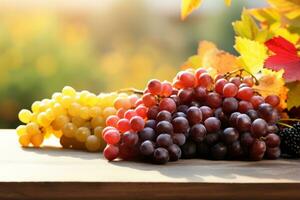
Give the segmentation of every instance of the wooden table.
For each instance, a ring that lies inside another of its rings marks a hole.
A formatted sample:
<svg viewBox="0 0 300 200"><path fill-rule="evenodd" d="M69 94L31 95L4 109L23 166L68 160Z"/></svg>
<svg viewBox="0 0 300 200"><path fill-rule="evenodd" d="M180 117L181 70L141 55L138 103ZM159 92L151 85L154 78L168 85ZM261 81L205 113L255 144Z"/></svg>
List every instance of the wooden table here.
<svg viewBox="0 0 300 200"><path fill-rule="evenodd" d="M14 130L0 130L0 199L73 199L147 199L151 200L162 199L238 199L300 199L300 160L284 160L252 162L224 161L210 161L197 159L189 160L183 160L165 165L154 165L141 163L120 161L107 162L100 153L91 153L69 150L59 148L58 140L54 138L47 140L44 147L39 149L33 148L21 148L17 141L17 137Z"/></svg>

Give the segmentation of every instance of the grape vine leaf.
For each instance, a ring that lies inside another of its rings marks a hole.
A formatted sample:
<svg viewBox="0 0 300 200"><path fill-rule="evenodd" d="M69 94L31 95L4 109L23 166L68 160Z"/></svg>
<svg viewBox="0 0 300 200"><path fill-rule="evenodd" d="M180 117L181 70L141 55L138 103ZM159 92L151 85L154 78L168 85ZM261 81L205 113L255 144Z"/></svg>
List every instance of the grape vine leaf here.
<svg viewBox="0 0 300 200"><path fill-rule="evenodd" d="M265 42L265 44L269 50L275 54L270 56L265 60L265 67L278 71L281 69L285 69L284 77L287 82L291 82L293 81L300 80L300 58L297 54L297 50L295 46L293 44L282 37L275 37Z"/></svg>
<svg viewBox="0 0 300 200"><path fill-rule="evenodd" d="M211 75L214 75L218 73L220 74L224 74L233 70L241 68L241 64L237 58L237 57L227 52L218 49L216 45L214 43L207 41L201 41L199 44L198 50L198 54L190 57L184 64L182 67L184 69L192 67L193 68L197 68L202 67L207 69L210 71Z"/></svg>
<svg viewBox="0 0 300 200"><path fill-rule="evenodd" d="M263 68L261 71L257 76L260 85L256 85L252 87L257 91L264 97L265 97L272 94L278 95L280 98L280 103L279 108L284 109L287 107L287 102L286 104L288 89L285 85L285 80L284 82L283 75L284 71L283 69L279 71L275 71L268 69Z"/></svg>
<svg viewBox="0 0 300 200"><path fill-rule="evenodd" d="M287 103L287 108L290 109L294 107L299 107L300 105L300 81L296 81L294 82L288 83L286 84L289 89Z"/></svg>
<svg viewBox="0 0 300 200"><path fill-rule="evenodd" d="M234 48L240 53L240 57L239 58L243 65L246 70L253 74L255 74L262 70L264 62L267 57L267 48L262 44L256 41L250 40L246 38L238 37L236 37L235 42Z"/></svg>
<svg viewBox="0 0 300 200"><path fill-rule="evenodd" d="M237 36L239 36L250 39L254 40L259 31L259 29L257 25L250 15L248 13L246 9L243 9L241 16L241 20L239 21L232 22L233 28Z"/></svg>
<svg viewBox="0 0 300 200"><path fill-rule="evenodd" d="M181 19L183 20L189 15L196 9L201 6L202 0L182 0L181 7Z"/></svg>

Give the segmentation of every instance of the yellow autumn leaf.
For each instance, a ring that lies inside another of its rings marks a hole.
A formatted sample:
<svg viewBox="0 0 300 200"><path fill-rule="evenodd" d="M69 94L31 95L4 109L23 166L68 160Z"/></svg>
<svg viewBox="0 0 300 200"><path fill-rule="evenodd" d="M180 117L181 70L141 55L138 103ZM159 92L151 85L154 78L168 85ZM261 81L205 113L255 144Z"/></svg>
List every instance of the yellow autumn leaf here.
<svg viewBox="0 0 300 200"><path fill-rule="evenodd" d="M235 43L234 48L240 53L240 57L239 58L243 65L246 70L253 74L255 74L262 70L264 63L265 59L268 57L267 52L267 48L263 44L256 41L248 40L250 39L240 37L236 37L235 39Z"/></svg>
<svg viewBox="0 0 300 200"><path fill-rule="evenodd" d="M268 96L269 95L278 95L280 99L280 103L279 108L284 109L287 107L287 102L286 104L288 89L285 85L285 80L284 82L283 75L284 71L283 69L279 71L275 71L268 69L263 68L265 69L262 69L261 73L257 75L258 80L260 85L256 85L252 87L257 91L264 97Z"/></svg>
<svg viewBox="0 0 300 200"><path fill-rule="evenodd" d="M231 5L231 0L224 0L226 5L229 6Z"/></svg>
<svg viewBox="0 0 300 200"><path fill-rule="evenodd" d="M290 19L294 19L298 17L300 17L300 1L298 0L268 0L268 3L273 7L277 9L282 13L288 18Z"/></svg>
<svg viewBox="0 0 300 200"><path fill-rule="evenodd" d="M275 36L280 36L284 38L294 44L297 44L300 38L300 35L296 33L291 33L288 29L280 27L271 26L270 29L270 30L273 34Z"/></svg>
<svg viewBox="0 0 300 200"><path fill-rule="evenodd" d="M189 15L196 9L201 6L202 0L182 0L181 7L181 19L183 20Z"/></svg>
<svg viewBox="0 0 300 200"><path fill-rule="evenodd" d="M259 29L257 25L250 15L246 9L244 9L241 16L241 20L239 21L232 22L233 28L237 36L245 37L246 38L254 40L256 36L259 31Z"/></svg>
<svg viewBox="0 0 300 200"><path fill-rule="evenodd" d="M263 24L261 25L269 25L274 23L280 21L281 16L280 15L280 14L276 9L272 8L260 8L258 9L248 9L248 13L252 16L257 20Z"/></svg>
<svg viewBox="0 0 300 200"><path fill-rule="evenodd" d="M294 81L296 82L287 83L287 86L289 89L287 103L287 108L290 109L294 107L299 107L300 105L300 81Z"/></svg>

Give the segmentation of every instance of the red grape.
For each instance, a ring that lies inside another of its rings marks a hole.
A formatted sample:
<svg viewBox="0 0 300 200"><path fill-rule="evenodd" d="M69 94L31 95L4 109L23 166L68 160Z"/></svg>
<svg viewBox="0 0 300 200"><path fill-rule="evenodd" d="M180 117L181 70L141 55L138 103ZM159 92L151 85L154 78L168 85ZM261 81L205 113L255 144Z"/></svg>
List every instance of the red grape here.
<svg viewBox="0 0 300 200"><path fill-rule="evenodd" d="M106 126L110 126L117 127L117 122L118 122L120 118L119 117L115 115L113 115L109 116L106 120Z"/></svg>
<svg viewBox="0 0 300 200"><path fill-rule="evenodd" d="M136 114L141 117L144 118L148 117L147 116L147 114L148 108L142 105L140 105L136 107L135 110Z"/></svg>
<svg viewBox="0 0 300 200"><path fill-rule="evenodd" d="M153 79L149 81L147 87L148 91L152 94L155 95L159 95L161 93L162 87L161 82L159 80Z"/></svg>
<svg viewBox="0 0 300 200"><path fill-rule="evenodd" d="M185 71L183 72L181 72L178 78L182 84L185 88L192 87L193 87L195 83L195 79L194 74L190 73L192 72Z"/></svg>
<svg viewBox="0 0 300 200"><path fill-rule="evenodd" d="M130 125L130 121L128 119L122 118L124 119L120 119L117 124L117 127L119 131L123 133L130 130L131 126Z"/></svg>
<svg viewBox="0 0 300 200"><path fill-rule="evenodd" d="M280 98L276 95L270 95L265 98L265 102L269 104L274 107L277 107L278 106L280 102Z"/></svg>
<svg viewBox="0 0 300 200"><path fill-rule="evenodd" d="M172 95L173 89L172 84L169 82L165 81L163 82L162 83L162 87L161 96L166 97L170 97L168 96Z"/></svg>
<svg viewBox="0 0 300 200"><path fill-rule="evenodd" d="M119 154L119 148L113 145L107 145L103 152L104 157L108 160L111 161L117 158Z"/></svg>
<svg viewBox="0 0 300 200"><path fill-rule="evenodd" d="M223 88L223 96L226 97L234 97L236 96L238 91L238 87L234 84L232 83L226 83Z"/></svg>
<svg viewBox="0 0 300 200"><path fill-rule="evenodd" d="M103 136L103 139L109 144L117 144L120 140L120 135L119 131L115 130L109 130L105 132Z"/></svg>
<svg viewBox="0 0 300 200"><path fill-rule="evenodd" d="M130 109L126 111L124 115L124 119L125 118L129 120L133 117L138 115L137 114L135 111L136 110Z"/></svg>
<svg viewBox="0 0 300 200"><path fill-rule="evenodd" d="M159 106L160 110L166 110L170 112L171 113L173 113L176 109L176 105L175 101L171 98L164 98L160 101Z"/></svg>
<svg viewBox="0 0 300 200"><path fill-rule="evenodd" d="M252 88L248 87L243 87L239 89L237 94L237 98L242 100L249 101L252 97L254 93Z"/></svg>
<svg viewBox="0 0 300 200"><path fill-rule="evenodd" d="M156 105L156 100L155 96L151 95L153 94L147 93L145 94L144 94L142 98L143 102L146 107L150 107Z"/></svg>
<svg viewBox="0 0 300 200"><path fill-rule="evenodd" d="M215 84L215 91L220 94L223 94L223 90L224 86L228 81L226 79L222 78L218 80L217 81Z"/></svg>
<svg viewBox="0 0 300 200"><path fill-rule="evenodd" d="M264 98L261 96L255 95L251 97L250 101L253 106L254 109L257 109L260 104L264 103Z"/></svg>
<svg viewBox="0 0 300 200"><path fill-rule="evenodd" d="M139 116L135 116L131 118L130 123L131 129L135 131L139 131L143 129L145 125L144 119Z"/></svg>
<svg viewBox="0 0 300 200"><path fill-rule="evenodd" d="M213 78L207 73L202 73L198 78L198 86L199 86L210 89L213 83Z"/></svg>

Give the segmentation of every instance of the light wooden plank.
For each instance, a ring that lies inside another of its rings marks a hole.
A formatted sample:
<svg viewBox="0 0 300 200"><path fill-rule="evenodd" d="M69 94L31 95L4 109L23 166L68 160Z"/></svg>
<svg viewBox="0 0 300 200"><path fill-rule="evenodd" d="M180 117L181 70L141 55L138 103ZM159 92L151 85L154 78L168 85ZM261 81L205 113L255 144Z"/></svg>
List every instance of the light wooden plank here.
<svg viewBox="0 0 300 200"><path fill-rule="evenodd" d="M120 161L114 162L107 162L100 153L90 153L72 150L60 149L57 138L52 138L46 142L46 147L38 149L34 148L21 148L17 141L17 137L14 130L0 130L0 137L1 141L0 150L0 182L138 182L142 183L157 182L184 183L288 183L300 183L300 164L299 160L286 160L282 159L274 161L267 160L258 162L220 161L212 161L197 159L187 160L183 160L165 165L156 165L141 163Z"/></svg>

